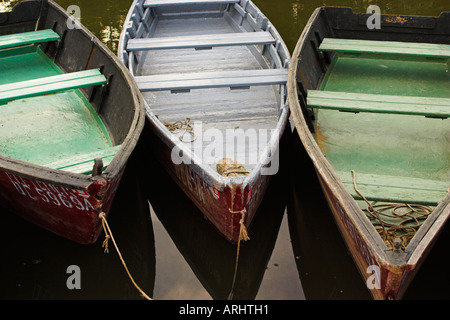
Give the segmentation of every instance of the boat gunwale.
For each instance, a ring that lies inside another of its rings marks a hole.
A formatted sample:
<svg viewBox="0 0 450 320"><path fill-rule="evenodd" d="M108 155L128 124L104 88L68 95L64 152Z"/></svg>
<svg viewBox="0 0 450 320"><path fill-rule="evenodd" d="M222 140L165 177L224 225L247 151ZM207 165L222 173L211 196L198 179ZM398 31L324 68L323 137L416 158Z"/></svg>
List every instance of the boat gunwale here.
<svg viewBox="0 0 450 320"><path fill-rule="evenodd" d="M405 248L403 252L391 252L376 231L374 227L366 217L355 200L348 191L319 147L309 127L302 110L298 97L297 79L301 78L299 66L302 51L313 33L321 14L325 15L329 19L326 11L327 7L318 7L311 15L299 39L293 52L288 77L288 95L292 118L300 139L314 165L317 174L330 189L333 195L342 207L345 215L349 218L362 236L370 236L372 241L366 241L366 245L370 247L381 265L389 270L401 270L415 274L418 270L426 255L430 250L430 243L436 241L439 233L450 218L450 190L437 206ZM397 297L401 297L406 289L404 282L412 281L413 276L402 280L402 286ZM322 82L325 72L322 70L322 76L318 82ZM377 298L379 293L370 291ZM342 8L350 11L354 14L352 8ZM382 15L388 17L394 15Z"/></svg>
<svg viewBox="0 0 450 320"><path fill-rule="evenodd" d="M145 122L143 100L140 94L135 94L139 91L132 77L128 71L112 52L91 32L84 25L80 24L74 31L78 32L91 42L96 49L101 51L102 55L111 62L114 67L114 75L122 77L133 92L132 96L134 109L133 119L126 135L119 149L113 159L100 176L87 175L54 169L9 157L0 154L0 170L26 177L31 178L65 187L87 188L92 183L102 179L109 180L121 173L136 145ZM69 14L60 6L52 0L42 1L33 0L29 1L20 2L13 7L11 11L2 14L14 15L15 10L19 10L21 6L25 6L34 2L40 3L44 6L38 19L38 30L41 30L47 17L47 12L50 8L55 11L57 15L64 17L66 20L70 18Z"/></svg>
<svg viewBox="0 0 450 320"><path fill-rule="evenodd" d="M158 136L171 149L177 146L183 151L183 155L189 166L211 186L221 191L227 186L236 185L240 185L252 187L258 180L261 175L261 171L265 163L269 163L271 150L278 150L280 140L284 131L288 124L290 112L287 95L287 84L279 86L286 91L279 94L285 100L280 102L280 106L277 123L272 132L270 144L267 145L256 165L246 177L225 177L216 172L208 165L202 165L202 161L188 148L183 146L182 142L168 130L166 126L158 119L144 98L144 103L147 117L151 122L152 128ZM280 47L279 49L290 59L290 54L283 40L273 24L267 19L267 28L272 34ZM124 65L128 65L128 61L124 61L124 57L123 52L127 52L126 45L126 29L124 28L121 33L118 48L118 56ZM128 26L138 23L136 20L131 18L134 13L135 7L139 0L134 0L130 7L123 25ZM252 1L248 0L242 0L235 4L239 5L243 2L246 8L251 5L252 9L262 18L267 18ZM284 68L288 69L289 65L285 65ZM222 6L225 4L217 4Z"/></svg>

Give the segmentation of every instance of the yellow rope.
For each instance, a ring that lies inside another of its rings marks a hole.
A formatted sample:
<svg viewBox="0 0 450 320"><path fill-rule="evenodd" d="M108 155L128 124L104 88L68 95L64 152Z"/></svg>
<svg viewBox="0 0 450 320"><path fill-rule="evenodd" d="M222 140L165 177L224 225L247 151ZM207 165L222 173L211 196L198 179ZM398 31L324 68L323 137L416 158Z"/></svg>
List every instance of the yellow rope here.
<svg viewBox="0 0 450 320"><path fill-rule="evenodd" d="M366 212L368 217L382 238L391 249L394 247L394 238L400 238L402 242L402 246L405 248L411 239L420 227L425 219L432 213L433 209L424 205L410 204L375 204L368 201L357 188L356 183L356 174L354 170L351 170L353 177L353 185L356 192L367 204ZM400 223L396 224L382 220L382 216L391 218L398 218L403 220ZM409 222L414 222L416 225L405 225ZM407 209L407 211L399 212L401 209ZM390 214L385 213L385 211L390 210ZM403 232L399 236L398 232Z"/></svg>
<svg viewBox="0 0 450 320"><path fill-rule="evenodd" d="M230 213L239 213L241 214L240 225L240 229L238 242L237 249L236 259L234 273L231 289L228 298L228 300L232 300L234 292L234 289L237 273L239 256L240 252L240 244L242 240L246 241L250 240L247 230L244 223L246 213L247 213L246 209L244 208L243 210L235 212L230 210Z"/></svg>
<svg viewBox="0 0 450 320"><path fill-rule="evenodd" d="M187 142L192 142L196 140L196 138L195 134L193 130L193 126L190 123L190 118L185 118L184 123L181 121L177 121L172 123L168 122L162 122L172 134L179 130L184 129L184 132L179 136L180 141ZM190 134L192 138L190 141L185 141L183 137L184 137L186 133Z"/></svg>
<svg viewBox="0 0 450 320"><path fill-rule="evenodd" d="M105 253L109 253L108 246L108 240L111 239L115 247L121 261L127 273L133 284L142 295L142 296L148 300L152 300L136 283L131 275L121 254L115 241L106 219L106 215L103 211L99 214L99 218L102 219L102 224L105 234L105 240L104 240L102 245L105 249Z"/></svg>
<svg viewBox="0 0 450 320"><path fill-rule="evenodd" d="M247 176L249 173L249 171L245 169L245 167L236 160L228 158L224 158L220 160L219 160L216 166L216 169L219 174L226 177Z"/></svg>

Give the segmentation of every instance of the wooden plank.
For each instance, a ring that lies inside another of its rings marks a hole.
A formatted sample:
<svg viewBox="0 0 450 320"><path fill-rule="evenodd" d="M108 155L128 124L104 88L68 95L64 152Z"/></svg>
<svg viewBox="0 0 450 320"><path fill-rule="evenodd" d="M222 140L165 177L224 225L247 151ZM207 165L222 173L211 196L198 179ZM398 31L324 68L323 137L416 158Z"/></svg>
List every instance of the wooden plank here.
<svg viewBox="0 0 450 320"><path fill-rule="evenodd" d="M356 185L359 191L370 201L396 202L413 204L436 205L446 196L450 185L446 182L442 181L422 179L418 178L381 175L356 173ZM354 198L361 199L354 188L353 181L353 176L351 172L337 172L339 177Z"/></svg>
<svg viewBox="0 0 450 320"><path fill-rule="evenodd" d="M172 74L141 76L136 76L135 79L140 90L144 92L151 91L172 90L174 91L207 88L232 87L247 87L259 85L266 85L285 84L287 80L287 69L261 69L259 70L243 70L212 72L203 72L183 74Z"/></svg>
<svg viewBox="0 0 450 320"><path fill-rule="evenodd" d="M320 45L319 49L323 51L342 52L373 53L402 55L423 56L431 57L450 58L450 45L442 44L416 43L391 41L383 41L361 40L345 39L325 38Z"/></svg>
<svg viewBox="0 0 450 320"><path fill-rule="evenodd" d="M209 4L228 4L239 3L239 0L199 0L195 1L189 0L173 0L169 1L161 0L146 0L144 4L144 7L159 7L163 6L180 5L185 5L202 4L200 5Z"/></svg>
<svg viewBox="0 0 450 320"><path fill-rule="evenodd" d="M203 48L224 46L247 45L257 45L274 44L275 40L269 32L248 32L243 33L208 34L204 35L189 36L167 37L155 38L133 39L129 39L127 47L127 51L133 51L163 49L199 48Z"/></svg>
<svg viewBox="0 0 450 320"><path fill-rule="evenodd" d="M106 84L106 78L102 75L98 69L92 69L53 76L30 80L7 84L0 86L0 104L5 104L9 101L40 95L50 94L72 89L76 89L86 87Z"/></svg>
<svg viewBox="0 0 450 320"><path fill-rule="evenodd" d="M307 97L307 105L311 108L318 108L352 112L361 112L382 113L395 114L418 115L433 117L445 118L450 117L450 99L446 98L418 97L404 96L385 95L354 93L316 90L309 90Z"/></svg>
<svg viewBox="0 0 450 320"><path fill-rule="evenodd" d="M112 147L89 153L75 155L71 157L47 164L44 166L54 169L68 171L76 173L85 174L91 172L94 164L94 159L98 158L102 158L104 169L110 163L122 145L112 146Z"/></svg>
<svg viewBox="0 0 450 320"><path fill-rule="evenodd" d="M45 29L47 30L42 30L15 34L0 36L0 50L3 49L9 48L36 43L39 43L51 41L56 41L60 39L59 35L51 29Z"/></svg>

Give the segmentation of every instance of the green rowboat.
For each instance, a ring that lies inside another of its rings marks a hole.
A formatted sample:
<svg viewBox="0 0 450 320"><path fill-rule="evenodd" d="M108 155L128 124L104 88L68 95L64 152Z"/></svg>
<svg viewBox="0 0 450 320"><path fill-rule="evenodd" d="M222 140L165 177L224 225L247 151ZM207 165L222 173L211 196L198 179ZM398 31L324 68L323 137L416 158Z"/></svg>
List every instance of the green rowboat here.
<svg viewBox="0 0 450 320"><path fill-rule="evenodd" d="M321 185L337 224L374 299L400 299L450 216L450 77L449 73L450 43L450 13L443 13L438 17L380 15L380 29L369 28L366 23L371 15L354 13L348 8L323 7L316 9L303 32L294 51L288 79L289 102L296 129L305 148L314 163Z"/></svg>
<svg viewBox="0 0 450 320"><path fill-rule="evenodd" d="M132 78L112 53L84 27L70 28L68 23L69 15L52 1L23 1L16 5L11 12L0 13L0 198L2 204L40 226L62 236L81 243L90 243L96 240L101 230L101 213L107 214L128 158L134 148L143 127L143 105Z"/></svg>

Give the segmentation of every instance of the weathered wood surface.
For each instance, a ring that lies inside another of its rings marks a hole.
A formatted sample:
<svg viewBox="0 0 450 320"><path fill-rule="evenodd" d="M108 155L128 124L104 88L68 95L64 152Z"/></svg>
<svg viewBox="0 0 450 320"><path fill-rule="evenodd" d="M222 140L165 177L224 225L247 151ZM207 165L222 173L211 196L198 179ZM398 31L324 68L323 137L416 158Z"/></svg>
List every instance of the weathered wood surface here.
<svg viewBox="0 0 450 320"><path fill-rule="evenodd" d="M146 50L169 49L192 48L209 48L223 46L254 45L275 44L275 39L269 32L265 31L263 32L234 33L216 34L210 34L191 36L163 37L157 38L151 38L131 39L128 41L127 50L132 51Z"/></svg>
<svg viewBox="0 0 450 320"><path fill-rule="evenodd" d="M268 29L260 29L267 26L267 19L254 10L252 6L248 5L251 14L238 4L231 4L228 10L224 5L218 5L222 1L206 1L210 5L217 5L217 7L209 7L203 12L196 10L194 15L187 15L183 8L189 12L189 6L178 7L171 12L168 7L188 1L164 3L165 11L160 16L157 11L148 12L145 8L160 5L158 1L146 1L140 14L143 22L132 27L136 30L136 37L127 39L126 50L136 58L130 58L136 81L148 104L162 122L177 122L189 118L191 124L201 123L201 127L194 128L196 135L210 135L213 131L223 139L223 143L218 149L229 152L218 152L216 160L208 164L216 172L216 162L223 156L234 158L247 159L244 165L249 171L259 162L251 159L259 159L270 141L270 130L275 130L279 120L280 109L284 106L283 97L287 77L286 58L277 51L280 47L274 33ZM254 139L237 139L232 152L225 142L233 134L238 135L258 133L260 129L264 130L265 145ZM204 153L211 149L212 144L204 141L202 148L190 146L199 158L204 158ZM221 9L223 14L219 15L211 13ZM226 3L236 3L239 1L226 1Z"/></svg>
<svg viewBox="0 0 450 320"><path fill-rule="evenodd" d="M425 116L446 118L450 116L450 99L446 98L421 97L384 95L376 94L357 93L314 90L309 90L307 98L308 107L353 112L387 113L392 114L419 115Z"/></svg>
<svg viewBox="0 0 450 320"><path fill-rule="evenodd" d="M30 44L34 44L51 41L55 41L60 39L59 35L51 29L47 29L45 30L41 30L16 34L0 36L0 50L3 49Z"/></svg>
<svg viewBox="0 0 450 320"><path fill-rule="evenodd" d="M450 58L450 45L429 43L417 43L393 41L356 40L354 39L345 39L325 38L322 42L319 48L323 51L342 52L376 53L401 55L424 56L446 58Z"/></svg>
<svg viewBox="0 0 450 320"><path fill-rule="evenodd" d="M29 80L2 85L0 87L0 104L4 104L9 101L23 98L60 92L62 91L106 84L107 81L104 75L102 75L98 69L93 69L91 70L87 70L76 72Z"/></svg>

